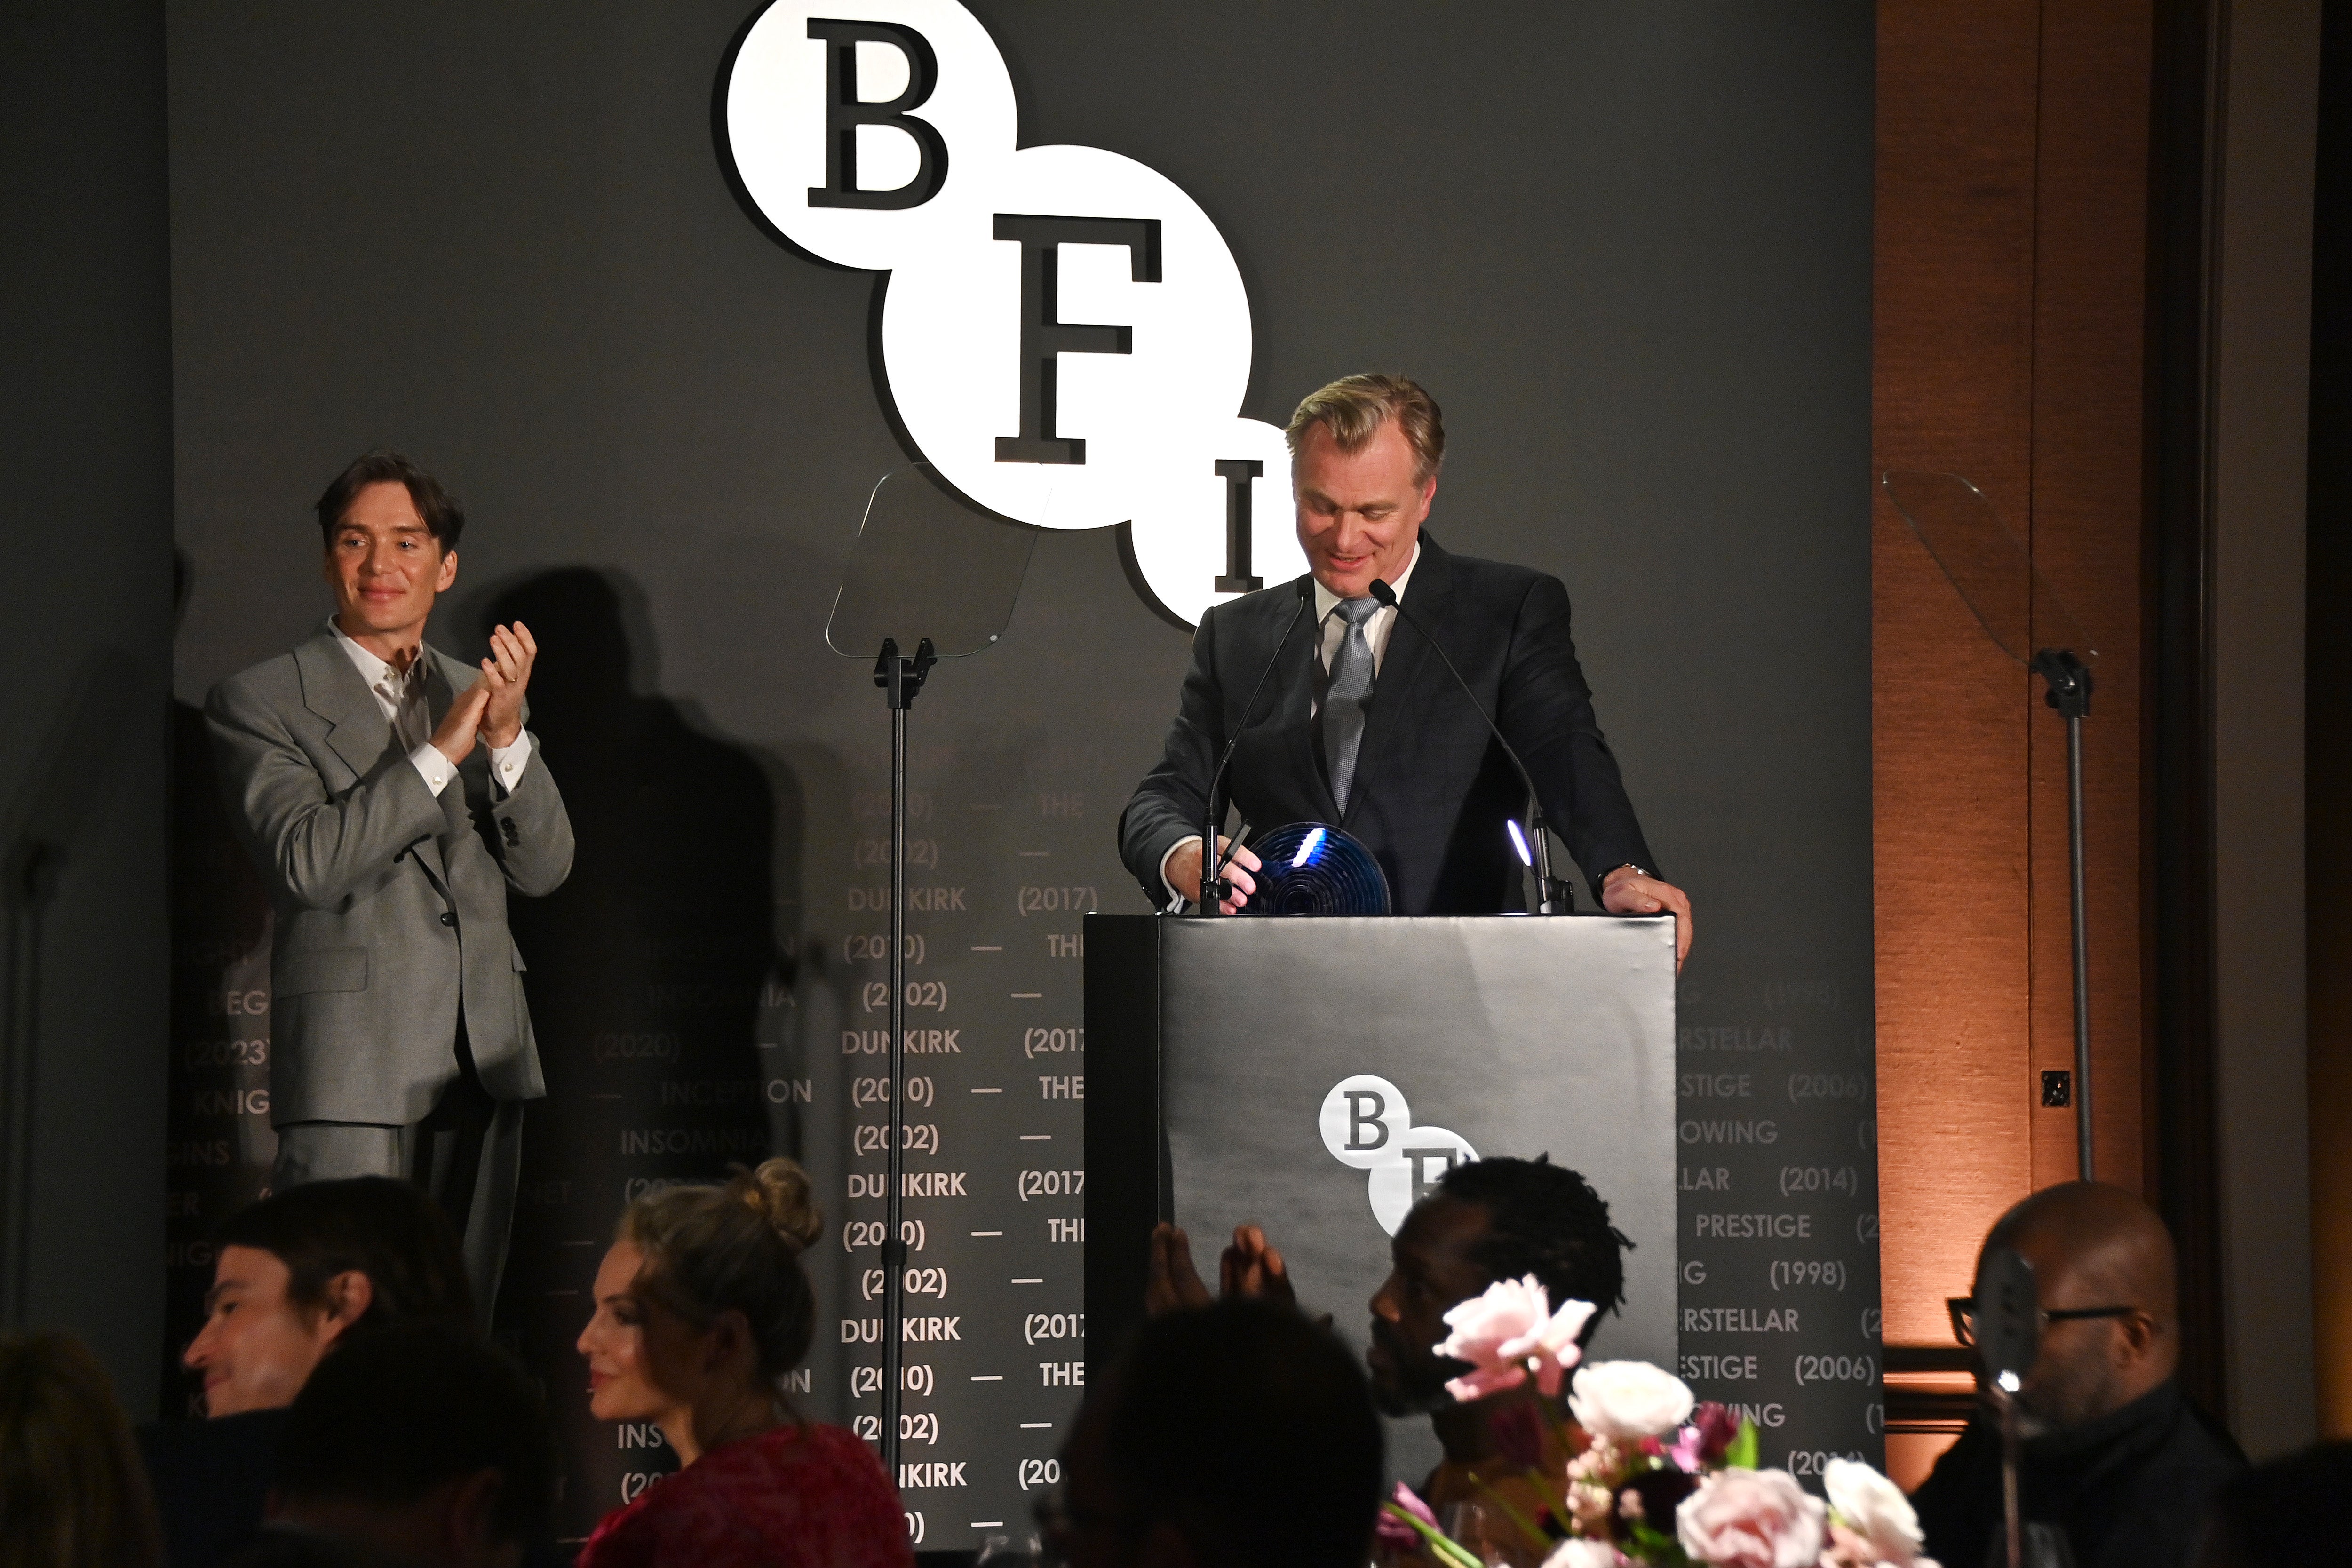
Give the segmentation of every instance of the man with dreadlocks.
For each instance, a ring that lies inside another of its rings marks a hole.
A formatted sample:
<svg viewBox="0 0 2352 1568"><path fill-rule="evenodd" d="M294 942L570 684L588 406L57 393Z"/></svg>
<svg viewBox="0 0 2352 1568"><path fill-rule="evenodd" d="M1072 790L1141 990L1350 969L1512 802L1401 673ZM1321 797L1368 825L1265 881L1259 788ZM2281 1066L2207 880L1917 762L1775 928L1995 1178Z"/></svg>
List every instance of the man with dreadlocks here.
<svg viewBox="0 0 2352 1568"><path fill-rule="evenodd" d="M1434 1347L1447 1337L1444 1313L1500 1280L1535 1276L1555 1307L1573 1299L1597 1308L1580 1337L1587 1342L1602 1317L1623 1305L1623 1251L1633 1245L1611 1224L1608 1205L1580 1173L1538 1159L1491 1158L1457 1165L1410 1213L1391 1241L1391 1271L1372 1297L1369 1366L1375 1402L1390 1415L1428 1413L1444 1457L1420 1492L1434 1509L1486 1497L1482 1480L1531 1517L1543 1506L1532 1487L1516 1478L1535 1463L1557 1476L1565 1459L1534 1402L1541 1397L1531 1383L1469 1403L1457 1403L1444 1387L1464 1364L1438 1355ZM1223 1293L1296 1302L1285 1261L1258 1226L1243 1226L1220 1260ZM1164 1224L1154 1233L1148 1306L1153 1314L1207 1302L1210 1295L1193 1268L1185 1233Z"/></svg>

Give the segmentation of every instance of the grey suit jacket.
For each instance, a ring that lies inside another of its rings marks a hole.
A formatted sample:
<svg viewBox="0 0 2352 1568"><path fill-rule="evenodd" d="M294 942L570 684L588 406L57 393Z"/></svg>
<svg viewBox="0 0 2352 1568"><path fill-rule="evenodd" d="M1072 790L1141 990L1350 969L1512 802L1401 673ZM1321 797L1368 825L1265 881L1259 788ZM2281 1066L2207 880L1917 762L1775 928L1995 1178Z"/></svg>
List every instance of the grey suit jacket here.
<svg viewBox="0 0 2352 1568"><path fill-rule="evenodd" d="M481 1083L498 1100L528 1100L546 1092L520 982L525 964L507 926L507 889L541 896L562 885L571 867L574 839L562 798L534 737L531 762L510 795L491 778L486 747L478 745L437 799L425 784L330 627L292 650L222 680L208 696L206 716L233 816L270 890L274 910L270 1106L274 1124L320 1120L398 1125L422 1120L457 1071L453 1048L460 1006ZM478 670L426 646L428 705L436 724Z"/></svg>

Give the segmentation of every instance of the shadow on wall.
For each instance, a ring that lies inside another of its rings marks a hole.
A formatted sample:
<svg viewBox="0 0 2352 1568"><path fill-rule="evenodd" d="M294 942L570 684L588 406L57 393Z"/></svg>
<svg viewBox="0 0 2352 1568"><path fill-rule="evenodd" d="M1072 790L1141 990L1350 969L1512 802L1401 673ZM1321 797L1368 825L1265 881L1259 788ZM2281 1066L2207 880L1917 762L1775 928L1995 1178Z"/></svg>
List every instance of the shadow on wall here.
<svg viewBox="0 0 2352 1568"><path fill-rule="evenodd" d="M266 887L237 837L224 797L201 708L175 700L171 715L170 918L173 961L166 1163L168 1174L163 1394L158 1405L163 1417L201 1415L201 1394L178 1360L203 1323L214 1260L208 1237L220 1221L267 1192L277 1144L268 1112L270 906ZM176 605L183 610L194 587L193 567L183 552L175 560Z"/></svg>
<svg viewBox="0 0 2352 1568"><path fill-rule="evenodd" d="M786 950L776 935L778 789L747 748L712 736L676 701L638 691L634 677L653 671L654 645L640 591L623 574L568 566L491 587L457 621L473 633L520 619L541 649L530 685L530 726L565 799L578 846L570 879L555 894L509 905L550 1095L528 1112L523 1141L523 1195L497 1320L499 1333L545 1381L568 1456L566 1535L578 1533L618 1500L633 1472L668 1467L668 1455L623 1455L588 1413L572 1343L593 1307L589 1287L618 1213L630 1197L669 1182L722 1178L731 1163L756 1164L772 1147L760 1022L762 1002L791 983ZM798 812L787 812L786 868L798 862Z"/></svg>

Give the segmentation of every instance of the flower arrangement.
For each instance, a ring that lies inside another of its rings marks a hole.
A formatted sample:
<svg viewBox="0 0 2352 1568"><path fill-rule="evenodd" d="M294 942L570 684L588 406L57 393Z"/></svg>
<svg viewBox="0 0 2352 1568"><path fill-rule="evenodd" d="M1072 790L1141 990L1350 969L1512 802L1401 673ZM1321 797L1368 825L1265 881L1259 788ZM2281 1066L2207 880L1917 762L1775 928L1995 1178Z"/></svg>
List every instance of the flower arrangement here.
<svg viewBox="0 0 2352 1568"><path fill-rule="evenodd" d="M1681 1380L1644 1362L1582 1363L1579 1338L1595 1310L1573 1300L1552 1311L1544 1286L1531 1277L1498 1282L1445 1314L1449 1336L1435 1351L1470 1365L1447 1389L1461 1403L1531 1384L1541 1398L1497 1409L1488 1427L1506 1462L1532 1483L1544 1506L1532 1517L1474 1475L1488 1501L1528 1537L1530 1557L1549 1568L1931 1568L1914 1511L1898 1489L1867 1464L1834 1458L1825 1469L1826 1501L1807 1494L1785 1470L1759 1468L1758 1430L1717 1403L1698 1404ZM1377 1521L1381 1539L1391 1547L1422 1547L1439 1568L1486 1568L1479 1554L1445 1535L1430 1508L1401 1483ZM1569 1459L1559 1474L1549 1474L1542 1462L1544 1422ZM1564 1384L1574 1429L1562 1421L1556 1402Z"/></svg>

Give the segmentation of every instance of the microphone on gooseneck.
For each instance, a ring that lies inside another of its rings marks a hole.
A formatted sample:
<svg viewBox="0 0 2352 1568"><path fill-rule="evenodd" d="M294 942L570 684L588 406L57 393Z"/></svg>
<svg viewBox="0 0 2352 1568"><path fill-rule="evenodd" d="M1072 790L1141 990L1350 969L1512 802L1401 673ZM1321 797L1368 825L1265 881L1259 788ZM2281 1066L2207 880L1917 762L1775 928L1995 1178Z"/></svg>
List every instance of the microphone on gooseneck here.
<svg viewBox="0 0 2352 1568"><path fill-rule="evenodd" d="M1216 825L1220 815L1216 808L1216 792L1248 723L1250 714L1275 669L1285 647L1313 595L1313 578L1301 578L1297 592L1298 603L1249 697L1210 782L1204 805L1201 898L1196 900L1196 912L1207 915L1222 915L1221 903L1225 892L1223 872L1227 858L1218 856Z"/></svg>
<svg viewBox="0 0 2352 1568"><path fill-rule="evenodd" d="M1527 838L1531 840L1539 888L1538 913L1547 914L1567 911L1555 909L1556 893L1569 891L1552 879L1539 795L1524 763L1429 628L1403 605L1399 595L1385 581L1375 578L1370 584L1369 593L1382 607L1393 609L1409 623L1436 654L1487 727L1522 780L1529 800ZM1566 901L1572 908L1572 891Z"/></svg>

